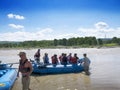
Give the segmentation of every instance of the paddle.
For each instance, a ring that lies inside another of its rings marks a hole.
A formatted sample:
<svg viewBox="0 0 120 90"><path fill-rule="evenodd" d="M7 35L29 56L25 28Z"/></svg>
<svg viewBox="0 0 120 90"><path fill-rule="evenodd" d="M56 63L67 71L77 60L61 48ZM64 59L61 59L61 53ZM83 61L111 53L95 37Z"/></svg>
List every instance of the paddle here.
<svg viewBox="0 0 120 90"><path fill-rule="evenodd" d="M4 63L7 64L19 64L19 62L15 62L17 63Z"/></svg>
<svg viewBox="0 0 120 90"><path fill-rule="evenodd" d="M3 69L19 69L17 68L12 68L13 64L20 64L17 62L15 63L7 63L3 64L5 63L0 63L0 68Z"/></svg>

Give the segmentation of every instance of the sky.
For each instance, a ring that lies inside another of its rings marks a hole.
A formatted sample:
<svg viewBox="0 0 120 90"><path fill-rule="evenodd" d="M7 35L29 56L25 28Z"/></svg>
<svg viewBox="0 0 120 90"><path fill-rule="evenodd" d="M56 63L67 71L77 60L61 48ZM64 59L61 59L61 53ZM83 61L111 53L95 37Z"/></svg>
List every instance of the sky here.
<svg viewBox="0 0 120 90"><path fill-rule="evenodd" d="M111 38L116 37L120 38L120 0L0 0L0 41L16 41L41 40L48 40L68 38L77 37L85 37L94 36L97 38Z"/></svg>

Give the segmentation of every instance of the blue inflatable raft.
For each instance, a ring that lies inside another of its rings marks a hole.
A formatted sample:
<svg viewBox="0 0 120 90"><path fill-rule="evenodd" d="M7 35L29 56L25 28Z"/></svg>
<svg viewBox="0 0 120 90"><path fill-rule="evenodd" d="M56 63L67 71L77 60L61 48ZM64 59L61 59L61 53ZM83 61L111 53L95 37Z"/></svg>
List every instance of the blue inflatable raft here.
<svg viewBox="0 0 120 90"><path fill-rule="evenodd" d="M17 73L16 69L12 69L8 64L0 64L0 90L11 90L12 87L17 77Z"/></svg>
<svg viewBox="0 0 120 90"><path fill-rule="evenodd" d="M83 66L80 64L75 64L61 65L62 64L55 65L49 64L51 65L44 65L38 64L34 62L32 62L33 69L33 73L46 74L56 74L67 73L71 73L82 72L83 70Z"/></svg>

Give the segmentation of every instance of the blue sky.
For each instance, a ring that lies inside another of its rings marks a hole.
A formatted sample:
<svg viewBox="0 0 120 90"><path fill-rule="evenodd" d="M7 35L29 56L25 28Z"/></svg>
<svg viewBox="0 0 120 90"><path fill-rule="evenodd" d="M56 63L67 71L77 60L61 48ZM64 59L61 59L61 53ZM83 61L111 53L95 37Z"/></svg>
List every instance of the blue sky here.
<svg viewBox="0 0 120 90"><path fill-rule="evenodd" d="M120 38L120 0L0 0L0 41L15 41L36 40L46 40L66 38L78 37L93 36L94 36L98 38L102 38L106 37L109 38L115 37L115 36Z"/></svg>

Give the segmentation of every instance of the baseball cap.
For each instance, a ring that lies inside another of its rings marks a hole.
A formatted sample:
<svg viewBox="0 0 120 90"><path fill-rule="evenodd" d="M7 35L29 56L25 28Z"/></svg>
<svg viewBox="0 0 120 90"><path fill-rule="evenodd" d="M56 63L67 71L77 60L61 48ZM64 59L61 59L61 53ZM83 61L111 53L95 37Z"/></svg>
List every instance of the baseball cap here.
<svg viewBox="0 0 120 90"><path fill-rule="evenodd" d="M22 55L26 55L26 53L24 52L19 52L18 56L19 54L19 56Z"/></svg>

